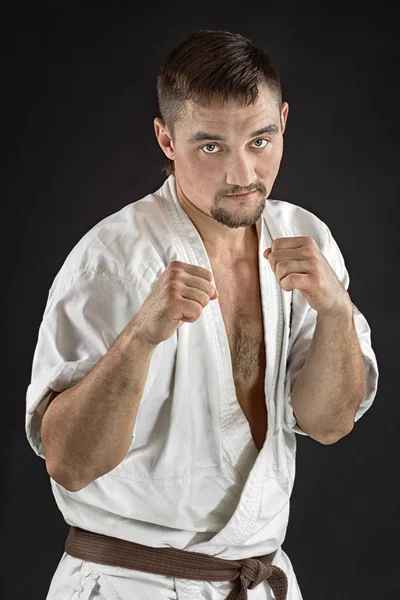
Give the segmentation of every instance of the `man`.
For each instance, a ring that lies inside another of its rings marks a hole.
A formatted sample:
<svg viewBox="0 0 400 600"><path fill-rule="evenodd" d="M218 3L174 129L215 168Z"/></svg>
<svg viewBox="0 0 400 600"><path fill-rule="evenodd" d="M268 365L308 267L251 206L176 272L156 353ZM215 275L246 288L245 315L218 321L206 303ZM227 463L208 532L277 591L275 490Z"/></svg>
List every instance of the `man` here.
<svg viewBox="0 0 400 600"><path fill-rule="evenodd" d="M47 600L118 597L122 600L203 599L300 600L301 594L290 560L282 549L289 516L289 502L295 475L296 433L308 435L321 444L332 444L348 434L375 399L379 374L368 323L348 295L349 278L341 253L327 226L316 216L297 205L268 198L279 169L289 106L282 100L278 73L269 58L242 35L208 30L192 34L171 51L157 81L161 117L153 120L157 139L167 158L167 179L159 190L107 217L86 234L70 253L51 287L40 330L27 397L26 433L35 452L45 460L55 499L70 529L64 553L51 583Z"/></svg>

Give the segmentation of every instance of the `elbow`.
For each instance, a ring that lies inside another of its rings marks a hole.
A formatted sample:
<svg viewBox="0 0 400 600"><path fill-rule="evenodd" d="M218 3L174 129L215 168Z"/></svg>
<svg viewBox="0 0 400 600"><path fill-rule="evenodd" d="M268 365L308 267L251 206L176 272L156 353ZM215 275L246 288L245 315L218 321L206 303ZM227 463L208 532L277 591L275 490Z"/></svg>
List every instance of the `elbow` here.
<svg viewBox="0 0 400 600"><path fill-rule="evenodd" d="M343 428L340 430L331 431L328 433L323 434L325 435L311 436L311 437L323 445L332 445L336 443L343 438L350 434L354 427L354 420L349 427Z"/></svg>
<svg viewBox="0 0 400 600"><path fill-rule="evenodd" d="M77 492L81 490L87 486L78 484L77 483L70 480L64 479L63 477L59 477L55 475L51 475L49 474L51 478L52 479L66 490L69 492Z"/></svg>
<svg viewBox="0 0 400 600"><path fill-rule="evenodd" d="M80 484L70 478L66 473L59 469L56 469L50 465L46 462L46 470L50 478L69 492L77 492L87 486Z"/></svg>
<svg viewBox="0 0 400 600"><path fill-rule="evenodd" d="M82 486L66 483L62 483L56 482L63 487L69 492L77 492L84 488L86 486Z"/></svg>

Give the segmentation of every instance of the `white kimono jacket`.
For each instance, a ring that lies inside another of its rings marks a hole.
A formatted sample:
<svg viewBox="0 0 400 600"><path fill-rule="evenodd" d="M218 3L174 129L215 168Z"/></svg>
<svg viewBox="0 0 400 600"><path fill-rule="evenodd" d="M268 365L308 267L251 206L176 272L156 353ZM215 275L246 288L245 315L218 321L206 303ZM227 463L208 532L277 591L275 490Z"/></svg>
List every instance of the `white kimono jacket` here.
<svg viewBox="0 0 400 600"><path fill-rule="evenodd" d="M312 236L347 290L350 280L340 251L327 226L311 212L288 202L269 199L257 226L259 242L259 271L267 362L265 381L268 427L265 443L258 454L247 420L236 398L229 345L218 299L209 302L196 322L183 324L170 339L160 344L153 353L128 453L117 467L78 492L70 492L50 478L53 494L66 523L85 529L155 547L172 547L228 559L241 559L278 551L273 563L285 570L289 581L288 600L302 599L290 560L280 547L285 538L289 514L289 502L295 475L296 433L305 434L296 424L291 403L291 390L305 361L318 315L298 290L289 293L281 289L263 252L275 238L290 236ZM44 458L40 434L41 420L48 404L51 389L61 392L83 378L107 352L116 337L137 312L170 261L176 260L212 269L200 235L176 198L175 177L171 174L158 191L128 205L95 225L71 251L51 286L34 356L31 382L27 390L26 435L36 454ZM225 600L234 583L193 581L88 563L64 554L54 575L48 600L88 599L93 587L100 586L101 598L138 599ZM377 392L378 370L367 319L360 313L352 316L366 367L367 389L356 416L356 422L371 405ZM268 583L262 582L248 593L249 600L266 600L274 597Z"/></svg>

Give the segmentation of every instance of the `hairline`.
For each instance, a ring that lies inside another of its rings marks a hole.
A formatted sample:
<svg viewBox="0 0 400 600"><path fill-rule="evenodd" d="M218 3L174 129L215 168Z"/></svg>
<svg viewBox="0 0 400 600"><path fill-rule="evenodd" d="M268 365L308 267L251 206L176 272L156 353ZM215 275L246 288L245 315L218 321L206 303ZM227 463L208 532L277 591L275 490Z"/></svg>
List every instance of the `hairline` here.
<svg viewBox="0 0 400 600"><path fill-rule="evenodd" d="M183 120L187 114L186 111L187 102L191 101L203 108L207 108L215 100L219 99L222 106L232 100L238 104L244 106L244 101L245 96L236 98L233 96L227 97L220 94L215 94L208 97L206 100L193 97L183 100L181 107L178 111L178 115L172 123L164 123L170 131L172 140L175 142L175 130L174 128L176 123ZM281 94L270 86L263 82L259 87L259 91L263 88L270 91L276 102L279 114L282 104ZM255 104L259 97L259 93L258 93L255 99L249 102L247 102L245 106L250 106Z"/></svg>

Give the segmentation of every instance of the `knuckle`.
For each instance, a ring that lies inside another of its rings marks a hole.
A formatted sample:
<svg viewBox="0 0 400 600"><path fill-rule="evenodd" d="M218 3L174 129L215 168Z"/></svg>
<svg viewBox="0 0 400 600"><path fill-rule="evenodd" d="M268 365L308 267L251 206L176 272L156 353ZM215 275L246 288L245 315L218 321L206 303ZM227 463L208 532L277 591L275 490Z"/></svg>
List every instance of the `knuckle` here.
<svg viewBox="0 0 400 600"><path fill-rule="evenodd" d="M169 302L177 302L180 297L180 293L178 284L175 282L170 282L167 292L167 297Z"/></svg>
<svg viewBox="0 0 400 600"><path fill-rule="evenodd" d="M168 282L167 289L168 293L171 294L177 294L179 289L179 285L177 281L175 280L171 280Z"/></svg>
<svg viewBox="0 0 400 600"><path fill-rule="evenodd" d="M207 293L203 293L202 296L202 305L205 306L208 304L209 300L210 299L208 294Z"/></svg>
<svg viewBox="0 0 400 600"><path fill-rule="evenodd" d="M181 264L180 261L174 260L170 262L169 262L167 266L167 268L172 269L179 267L180 267Z"/></svg>
<svg viewBox="0 0 400 600"><path fill-rule="evenodd" d="M202 268L201 269L200 273L202 277L207 279L210 280L212 279L212 274L208 269Z"/></svg>
<svg viewBox="0 0 400 600"><path fill-rule="evenodd" d="M307 237L306 240L306 247L310 249L312 251L316 251L314 250L318 247L317 243L313 237Z"/></svg>
<svg viewBox="0 0 400 600"><path fill-rule="evenodd" d="M306 245L304 248L304 254L305 256L310 258L314 256L314 252L315 250L313 246L314 245Z"/></svg>
<svg viewBox="0 0 400 600"><path fill-rule="evenodd" d="M288 271L289 267L289 261L281 261L277 264L276 269L276 271L283 275L284 274Z"/></svg>
<svg viewBox="0 0 400 600"><path fill-rule="evenodd" d="M176 267L172 267L169 271L169 278L173 280L174 279L179 279L181 276L182 272L180 268Z"/></svg>
<svg viewBox="0 0 400 600"><path fill-rule="evenodd" d="M180 263L177 261L172 261L172 262L168 264L166 271L170 277L176 277L181 274L182 270Z"/></svg>

